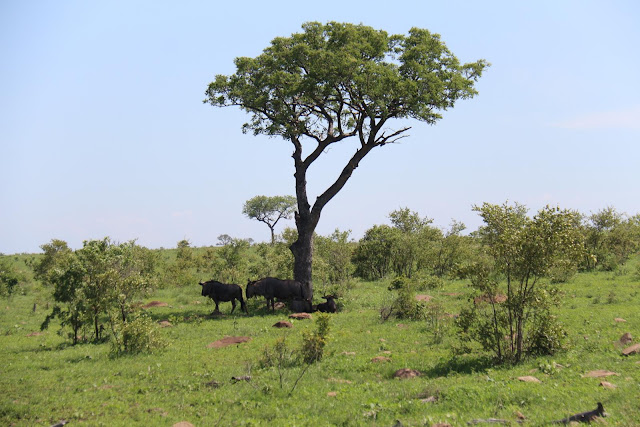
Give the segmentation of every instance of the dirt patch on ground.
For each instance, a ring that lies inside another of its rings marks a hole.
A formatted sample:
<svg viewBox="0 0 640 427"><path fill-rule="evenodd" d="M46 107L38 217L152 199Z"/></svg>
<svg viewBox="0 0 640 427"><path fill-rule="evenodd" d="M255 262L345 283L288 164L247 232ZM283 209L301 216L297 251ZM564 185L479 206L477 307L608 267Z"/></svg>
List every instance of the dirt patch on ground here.
<svg viewBox="0 0 640 427"><path fill-rule="evenodd" d="M235 344L238 344L250 341L252 337L226 337L222 339L209 344L206 348L220 348Z"/></svg>
<svg viewBox="0 0 640 427"><path fill-rule="evenodd" d="M620 374L614 372L603 370L595 370L587 373L588 374L583 375L583 377L590 377L594 378L605 377L614 375L616 376Z"/></svg>
<svg viewBox="0 0 640 427"><path fill-rule="evenodd" d="M145 309L156 307L163 307L168 306L168 304L164 302L158 301L152 301L141 307Z"/></svg>
<svg viewBox="0 0 640 427"><path fill-rule="evenodd" d="M33 332L28 334L25 336L29 337L36 336L40 336L44 334L41 332Z"/></svg>
<svg viewBox="0 0 640 427"><path fill-rule="evenodd" d="M640 344L636 344L624 349L622 352L623 355L628 356L632 354L635 354L640 353Z"/></svg>
<svg viewBox="0 0 640 427"><path fill-rule="evenodd" d="M484 294L486 295L479 296L474 298L474 302L476 305L482 303L486 303L490 302L497 303L503 303L507 301L507 296L505 295L500 294L493 296L493 298L488 295Z"/></svg>
<svg viewBox="0 0 640 427"><path fill-rule="evenodd" d="M371 361L375 363L390 362L391 362L391 359L387 357L382 356L378 356L371 359Z"/></svg>
<svg viewBox="0 0 640 427"><path fill-rule="evenodd" d="M416 300L421 301L428 302L433 299L433 297L428 295L422 294L420 294L415 296Z"/></svg>
<svg viewBox="0 0 640 427"><path fill-rule="evenodd" d="M394 378L407 379L408 379L420 376L422 374L419 371L407 368L403 368L396 371L393 376Z"/></svg>
<svg viewBox="0 0 640 427"><path fill-rule="evenodd" d="M311 319L312 317L312 315L307 313L296 313L289 315L289 318L298 319Z"/></svg>
<svg viewBox="0 0 640 427"><path fill-rule="evenodd" d="M280 328L292 328L293 326L293 324L287 321L279 321L273 325L273 327Z"/></svg>
<svg viewBox="0 0 640 427"><path fill-rule="evenodd" d="M613 384L606 381L601 381L599 385L606 389L612 389L612 390L617 388L617 386Z"/></svg>
<svg viewBox="0 0 640 427"><path fill-rule="evenodd" d="M168 320L165 320L158 322L159 326L163 328L168 327L172 327L172 325Z"/></svg>

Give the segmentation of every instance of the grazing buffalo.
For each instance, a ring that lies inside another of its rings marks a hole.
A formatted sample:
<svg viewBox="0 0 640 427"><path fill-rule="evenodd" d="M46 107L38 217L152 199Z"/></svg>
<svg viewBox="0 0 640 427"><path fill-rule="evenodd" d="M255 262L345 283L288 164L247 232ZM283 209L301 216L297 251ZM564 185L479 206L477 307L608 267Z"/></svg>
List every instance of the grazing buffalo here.
<svg viewBox="0 0 640 427"><path fill-rule="evenodd" d="M236 300L240 300L241 308L246 314L248 311L245 302L242 296L242 288L236 284L225 284L211 279L210 281L198 283L202 286L202 296L208 296L214 300L215 304L215 309L214 313L219 313L219 302L232 302L232 307L231 314L236 309Z"/></svg>
<svg viewBox="0 0 640 427"><path fill-rule="evenodd" d="M317 304L317 311L330 313L334 313L337 311L337 307L335 302L334 299L337 298L335 295L328 295L323 297L326 301L325 303Z"/></svg>
<svg viewBox="0 0 640 427"><path fill-rule="evenodd" d="M273 311L274 309L275 298L282 299L288 299L299 298L304 299L302 283L292 280L284 280L268 277L255 281L249 281L246 290L246 295L247 299L257 295L264 296L267 302L267 308L268 310L270 305Z"/></svg>

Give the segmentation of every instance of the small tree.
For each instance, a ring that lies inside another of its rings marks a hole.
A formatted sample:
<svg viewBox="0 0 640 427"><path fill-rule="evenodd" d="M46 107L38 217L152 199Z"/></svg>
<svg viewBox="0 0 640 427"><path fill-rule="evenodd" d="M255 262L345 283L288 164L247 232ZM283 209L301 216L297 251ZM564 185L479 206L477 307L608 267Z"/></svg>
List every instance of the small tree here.
<svg viewBox="0 0 640 427"><path fill-rule="evenodd" d="M56 317L60 318L62 326L71 326L74 344L77 343L78 331L85 325L92 324L95 339L100 340L103 336L103 326L101 322L107 317L113 326L117 316L119 322L126 323L132 308L133 298L144 294L154 286L153 275L155 259L149 251L136 245L134 241L120 244L113 243L108 237L101 240L84 241L83 248L74 252L62 250L48 269L47 280L54 285L53 296L56 304L43 323L41 329L47 328L51 320Z"/></svg>
<svg viewBox="0 0 640 427"><path fill-rule="evenodd" d="M526 216L526 208L520 204L500 206L486 203L473 209L483 218L485 225L478 230L478 235L483 247L485 257L483 262L478 262L468 268L467 272L474 288L480 291L480 295L468 309L461 314L459 324L469 337L481 343L485 349L493 350L499 360L519 362L525 354L537 352L543 347L549 352L556 350L557 334L548 333L559 330L549 309L554 300L549 297L554 292L545 288L542 281L557 261L563 259L577 263L582 250L582 238L579 226L580 216L576 212L548 207L543 208L532 219ZM548 328L544 331L536 330L535 326ZM548 338L545 345L542 341L545 334ZM506 301L500 296L503 291L506 295Z"/></svg>
<svg viewBox="0 0 640 427"><path fill-rule="evenodd" d="M271 234L271 244L275 244L275 225L282 219L290 219L295 209L296 201L295 197L291 196L275 196L271 197L265 196L256 196L245 202L242 213L249 218L265 223L269 227Z"/></svg>

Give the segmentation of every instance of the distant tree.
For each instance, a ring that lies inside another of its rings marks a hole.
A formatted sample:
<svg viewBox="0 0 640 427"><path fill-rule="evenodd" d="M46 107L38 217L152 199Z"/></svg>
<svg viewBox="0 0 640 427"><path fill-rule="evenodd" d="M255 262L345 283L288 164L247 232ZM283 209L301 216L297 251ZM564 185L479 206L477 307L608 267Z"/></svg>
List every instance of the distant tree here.
<svg viewBox="0 0 640 427"><path fill-rule="evenodd" d="M614 207L607 207L586 217L583 224L585 236L585 242L586 254L581 267L586 270L592 270L598 268L604 270L613 270L619 265L624 263L628 258L640 248L640 216L630 217L623 213L618 212Z"/></svg>
<svg viewBox="0 0 640 427"><path fill-rule="evenodd" d="M20 282L25 280L24 275L10 262L2 256L0 256L0 296L11 296L15 291L17 287Z"/></svg>
<svg viewBox="0 0 640 427"><path fill-rule="evenodd" d="M313 236L323 208L342 189L364 157L374 149L397 141L405 136L410 127L402 125L396 129L389 128L394 119L414 119L434 125L442 116L440 112L452 107L458 99L470 98L478 93L473 86L489 63L484 60L463 64L449 51L438 35L424 29L412 28L407 35L391 35L367 26L332 22L325 24L311 22L303 25L303 32L286 37L275 38L262 54L254 58L240 57L235 59L236 73L230 76L218 75L207 89L205 102L215 106L237 106L251 114L251 120L243 126L243 131L280 137L292 143L297 209L295 216L298 238L290 247L295 259L294 278L304 284L308 298L313 294L312 276ZM333 183L310 204L307 192L307 173L312 164L331 146L352 137L359 142L355 151Z"/></svg>
<svg viewBox="0 0 640 427"><path fill-rule="evenodd" d="M265 196L256 196L245 202L242 213L249 218L265 223L269 228L271 232L271 244L275 244L275 225L282 219L290 219L295 210L296 198L292 196L275 196L271 197Z"/></svg>
<svg viewBox="0 0 640 427"><path fill-rule="evenodd" d="M199 261L201 261L194 256L194 250L191 246L191 243L186 239L177 242L176 251L176 256L175 261L168 266L167 270L168 276L167 280L175 285L183 286L197 283L197 278L195 274Z"/></svg>
<svg viewBox="0 0 640 427"><path fill-rule="evenodd" d="M322 269L314 269L314 277L321 277L323 284L334 284L346 281L351 276L353 268L351 261L354 245L348 240L352 230L342 231L336 229L330 236L315 236L314 241L314 252L316 255L316 261L321 261Z"/></svg>
<svg viewBox="0 0 640 427"><path fill-rule="evenodd" d="M355 266L355 272L358 276L368 280L383 279L391 270L391 265L393 257L393 250L398 232L397 230L387 225L374 225L372 228L368 229L355 250L352 259Z"/></svg>
<svg viewBox="0 0 640 427"><path fill-rule="evenodd" d="M444 234L444 238L441 240L437 250L437 257L434 269L435 276L441 277L447 274L451 275L455 273L458 266L462 264L463 260L471 257L471 237L460 235L466 228L464 223L453 220L448 230Z"/></svg>
<svg viewBox="0 0 640 427"><path fill-rule="evenodd" d="M41 245L40 247L44 253L33 265L34 277L46 285L50 284L49 281L49 275L54 267L58 264L59 259L66 256L68 253L72 252L65 241L57 239L52 239L51 242Z"/></svg>

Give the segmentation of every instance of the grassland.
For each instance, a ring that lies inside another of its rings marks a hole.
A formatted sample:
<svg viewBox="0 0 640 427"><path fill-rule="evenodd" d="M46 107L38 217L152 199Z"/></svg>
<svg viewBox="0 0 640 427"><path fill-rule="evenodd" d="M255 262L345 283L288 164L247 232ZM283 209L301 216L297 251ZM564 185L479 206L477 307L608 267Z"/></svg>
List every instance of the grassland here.
<svg viewBox="0 0 640 427"><path fill-rule="evenodd" d="M521 413L527 425L539 425L597 407L595 402L602 402L608 414L605 423L612 426L640 425L640 355L624 357L615 342L628 331L637 343L640 336L640 286L635 259L617 271L582 274L559 286L564 297L558 315L568 334L563 351L551 357L532 358L516 366L496 366L480 354L454 355L453 349L458 345L453 318L444 315L440 322L442 333L439 338L428 321L380 320L379 309L389 297L388 282L358 282L341 301L341 312L332 315L330 337L323 360L312 366L289 396L300 368L286 369L282 389L276 368L263 369L258 365L265 346L271 346L283 335L291 348L299 347L303 331L315 328L312 320L293 320L293 329L278 329L271 326L279 320L287 320L288 311L266 312L263 300L249 301L250 315L239 314L209 317L214 306L199 295L200 286L159 290L144 302L155 300L169 304L147 310L155 321L167 320L173 325L160 331L170 345L157 354L115 357L109 356L110 343L72 345L57 333L58 324L37 335L46 313L49 291L35 284L0 302L0 417L2 425L50 425L65 419L72 425L171 425L184 420L196 425L347 425L392 426L398 419L404 426L446 423L456 427L475 419L500 418L515 423ZM442 306L442 313L456 314L468 300L471 291L464 281L446 282L442 288L423 291ZM227 336L251 336L250 342L222 348L207 348L210 343ZM394 371L406 367L422 372L420 377L405 380L393 379ZM599 369L616 373L606 378L590 378L584 374ZM520 382L522 376L535 376L541 383ZM251 375L251 381L231 381L232 376ZM390 361L372 362L376 356L384 356ZM228 314L231 304L222 304L221 310ZM610 382L615 388L602 387L601 381Z"/></svg>

